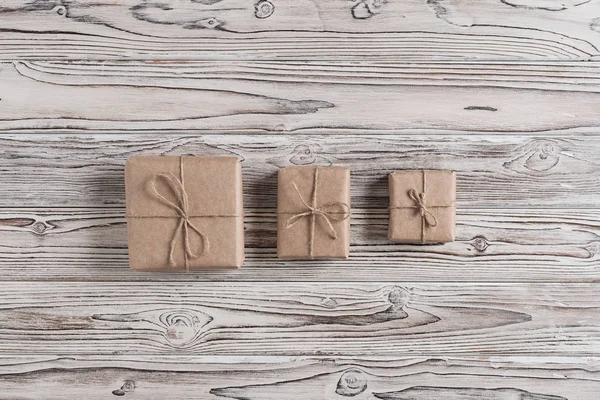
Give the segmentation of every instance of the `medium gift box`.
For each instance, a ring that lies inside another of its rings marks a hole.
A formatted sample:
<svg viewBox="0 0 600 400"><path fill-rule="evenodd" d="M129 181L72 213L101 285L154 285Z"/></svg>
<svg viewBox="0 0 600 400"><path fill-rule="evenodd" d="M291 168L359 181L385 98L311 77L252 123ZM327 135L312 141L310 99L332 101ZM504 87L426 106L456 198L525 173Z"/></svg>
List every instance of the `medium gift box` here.
<svg viewBox="0 0 600 400"><path fill-rule="evenodd" d="M189 271L210 268L224 268L241 267L244 257L243 211L241 168L239 160L235 157L155 156L139 156L128 159L125 170L127 220L130 268L137 270Z"/></svg>
<svg viewBox="0 0 600 400"><path fill-rule="evenodd" d="M346 259L349 255L350 227L350 173L349 168L334 166L332 167L292 167L280 169L278 175L278 215L277 248L279 257L290 259Z"/></svg>
<svg viewBox="0 0 600 400"><path fill-rule="evenodd" d="M424 170L422 171L396 171L389 174L390 217L388 234L389 240L407 243L440 243L453 241L455 237L455 207L456 180L454 171L432 170Z"/></svg>

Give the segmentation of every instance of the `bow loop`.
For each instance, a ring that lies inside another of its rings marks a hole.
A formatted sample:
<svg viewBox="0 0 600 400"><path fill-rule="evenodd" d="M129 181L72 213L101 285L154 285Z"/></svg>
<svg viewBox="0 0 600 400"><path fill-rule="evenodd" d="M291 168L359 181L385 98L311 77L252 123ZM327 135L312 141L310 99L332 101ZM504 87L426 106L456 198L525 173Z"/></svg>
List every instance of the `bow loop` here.
<svg viewBox="0 0 600 400"><path fill-rule="evenodd" d="M170 173L164 173L156 175L152 180L151 184L155 197L162 203L176 211L179 216L185 216L187 212L186 208L187 202L184 202L185 191L182 183L177 177ZM164 181L166 185L175 197L178 204L170 200L164 195L162 194L157 185L160 180Z"/></svg>
<svg viewBox="0 0 600 400"><path fill-rule="evenodd" d="M417 208L424 222L431 227L435 227L438 223L437 219L433 213L427 208L426 204L426 200L425 193L419 193L416 189L412 188L408 191L408 195L416 204L415 208Z"/></svg>
<svg viewBox="0 0 600 400"><path fill-rule="evenodd" d="M420 203L422 198L421 197L416 189L412 188L408 191L408 193L409 197L417 203L419 204Z"/></svg>
<svg viewBox="0 0 600 400"><path fill-rule="evenodd" d="M422 216L427 224L428 225L431 227L436 227L438 223L437 219L428 209L427 211L424 215L422 211Z"/></svg>
<svg viewBox="0 0 600 400"><path fill-rule="evenodd" d="M189 215L189 204L188 195L185 189L184 181L183 158L180 158L180 178L170 173L157 174L152 180L151 184L155 197L164 204L173 209L179 215L180 219L170 242L169 257L169 263L171 267L175 267L176 263L174 257L174 253L180 236L183 236L184 254L184 264L186 271L189 271L189 260L197 259L205 255L209 250L210 243L206 235L201 232L192 222ZM192 249L190 238L192 232L197 235L202 243L202 253L196 254ZM159 189L157 185L159 180L164 181L169 189L176 198L175 202L168 199Z"/></svg>
<svg viewBox="0 0 600 400"><path fill-rule="evenodd" d="M414 205L406 204L395 206L390 206L390 210L399 209L416 209L420 216L422 221L421 228L421 242L425 244L426 227L436 227L438 224L438 220L431 210L436 209L454 207L454 200L449 204L433 204L427 205L426 193L428 193L427 188L426 171L422 171L423 188L421 193L416 188L412 188L407 191L407 195L414 203Z"/></svg>
<svg viewBox="0 0 600 400"><path fill-rule="evenodd" d="M342 221L350 217L350 206L341 202L333 202L325 204L319 207L316 206L317 200L318 172L319 168L315 167L314 180L312 193L310 203L305 200L295 182L292 183L300 201L307 210L295 214L288 218L285 225L286 229L290 228L303 218L310 217L310 231L309 252L310 258L314 257L314 234L316 219L319 215L325 223L328 233L334 240L338 238L338 234L332 222Z"/></svg>
<svg viewBox="0 0 600 400"><path fill-rule="evenodd" d="M351 211L350 206L342 202L330 202L320 207L320 209L328 215L329 215L330 219L336 221L341 221L347 219L350 215Z"/></svg>

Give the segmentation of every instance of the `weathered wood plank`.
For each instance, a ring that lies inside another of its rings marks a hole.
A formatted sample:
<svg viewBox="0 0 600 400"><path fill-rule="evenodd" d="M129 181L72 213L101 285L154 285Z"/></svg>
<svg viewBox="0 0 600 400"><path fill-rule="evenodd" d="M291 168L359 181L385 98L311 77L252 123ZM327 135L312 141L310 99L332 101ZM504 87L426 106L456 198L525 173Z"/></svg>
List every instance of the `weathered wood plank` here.
<svg viewBox="0 0 600 400"><path fill-rule="evenodd" d="M153 59L162 58L345 59L368 58L391 59L546 59L550 60L571 59L588 60L598 56L600 23L598 19L600 9L598 1L521 0L466 2L456 0L412 1L384 1L363 0L341 1L317 0L210 0L149 2L142 0L88 0L76 1L50 0L46 1L4 0L0 8L0 57L40 59L47 58L102 59L124 57Z"/></svg>
<svg viewBox="0 0 600 400"><path fill-rule="evenodd" d="M276 208L276 173L280 167L299 165L347 165L352 171L352 206L359 208L385 209L388 205L387 174L395 169L452 169L457 171L457 201L459 210L526 207L559 208L600 208L600 136L558 137L536 137L480 135L461 136L319 135L205 135L197 136L168 134L56 135L0 135L0 187L11 196L0 196L0 207L90 207L123 206L125 201L123 170L127 158L136 155L235 155L241 159L244 176L244 199L246 208Z"/></svg>
<svg viewBox="0 0 600 400"><path fill-rule="evenodd" d="M302 355L343 354L347 355L478 354L510 354L595 355L600 342L600 333L597 322L600 312L600 300L596 300L598 284L489 284L443 283L434 285L381 283L339 284L305 283L190 283L81 283L5 282L0 290L0 352L11 354L105 354Z"/></svg>
<svg viewBox="0 0 600 400"><path fill-rule="evenodd" d="M134 399L238 399L257 400L351 398L374 400L384 398L430 400L434 398L461 399L468 393L473 398L485 398L472 395L485 391L489 400L511 400L517 398L536 400L596 400L600 388L597 358L516 357L457 358L453 357L384 358L370 357L366 359L337 358L237 357L165 357L113 355L109 357L95 356L62 358L53 356L0 357L0 385L4 389L1 398L63 400L67 398L105 399L117 396ZM415 397L415 391L426 392L429 396Z"/></svg>
<svg viewBox="0 0 600 400"><path fill-rule="evenodd" d="M600 123L600 65L570 63L545 66L534 64L467 64L305 63L258 62L142 63L70 63L18 62L0 64L0 131L54 131L123 132L176 130L197 133L280 133L293 132L334 133L338 132L407 134L473 132L535 134L576 133L597 134Z"/></svg>
<svg viewBox="0 0 600 400"><path fill-rule="evenodd" d="M284 261L276 258L276 209L246 209L245 227L246 239L246 262L243 269L232 271L203 271L189 275L178 273L169 274L141 273L128 269L126 227L123 209L74 209L62 208L41 210L4 209L0 214L0 280L38 280L147 281L152 280L193 281L253 281L257 280L294 281L355 281L359 282L384 280L425 281L563 281L600 281L600 210L463 210L458 212L456 242L443 245L420 246L395 244L387 240L388 213L385 209L354 209L351 224L351 258L346 261Z"/></svg>

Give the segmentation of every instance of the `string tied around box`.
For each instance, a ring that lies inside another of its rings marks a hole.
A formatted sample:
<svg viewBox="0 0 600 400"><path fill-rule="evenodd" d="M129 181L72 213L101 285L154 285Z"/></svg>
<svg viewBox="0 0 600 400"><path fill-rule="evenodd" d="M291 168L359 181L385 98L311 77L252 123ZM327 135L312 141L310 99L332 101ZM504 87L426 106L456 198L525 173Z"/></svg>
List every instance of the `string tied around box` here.
<svg viewBox="0 0 600 400"><path fill-rule="evenodd" d="M210 246L210 242L207 236L198 229L191 220L189 213L189 197L185 188L183 157L180 157L180 178L171 173L162 173L155 176L151 181L151 186L154 194L157 199L174 210L179 215L179 221L170 242L169 253L169 263L171 267L175 267L176 263L174 257L174 253L179 237L183 236L184 252L184 265L187 272L189 272L189 260L197 259L208 253ZM158 180L163 180L169 188L176 196L178 204L166 198L158 189L157 184ZM202 241L202 252L198 254L194 253L190 241L190 235L193 231Z"/></svg>
<svg viewBox="0 0 600 400"><path fill-rule="evenodd" d="M436 217L426 205L426 197L425 192L419 193L416 189L412 188L408 191L408 196L416 203L416 207L420 213L422 218L425 223L431 227L437 226L438 222Z"/></svg>
<svg viewBox="0 0 600 400"><path fill-rule="evenodd" d="M427 204L426 198L427 188L427 171L422 171L422 192L419 192L416 188L412 188L407 191L407 194L410 199L414 201L415 205L411 206L398 206L390 207L391 210L396 209L403 209L412 208L417 209L422 219L421 230L421 242L425 242L426 227L436 227L438 224L438 220L431 209L440 208L448 208L453 206L454 202L449 204L435 205Z"/></svg>
<svg viewBox="0 0 600 400"><path fill-rule="evenodd" d="M319 167L314 168L314 177L310 202L306 201L302 195L295 182L291 182L301 202L306 210L301 212L295 213L288 218L285 225L285 229L291 228L299 221L304 218L310 218L309 225L309 254L310 258L314 258L315 229L318 216L326 223L326 227L329 235L334 240L338 238L338 234L332 222L347 220L350 216L350 206L342 202L330 202L317 207L317 191L319 180ZM336 207L339 211L334 211Z"/></svg>

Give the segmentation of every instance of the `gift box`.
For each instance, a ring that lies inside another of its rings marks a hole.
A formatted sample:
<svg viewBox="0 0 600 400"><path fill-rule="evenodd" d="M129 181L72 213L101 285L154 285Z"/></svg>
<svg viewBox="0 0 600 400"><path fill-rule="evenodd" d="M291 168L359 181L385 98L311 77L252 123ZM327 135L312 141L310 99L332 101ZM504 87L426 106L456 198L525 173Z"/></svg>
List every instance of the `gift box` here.
<svg viewBox="0 0 600 400"><path fill-rule="evenodd" d="M389 174L390 215L388 235L389 239L393 241L408 243L440 243L453 241L455 237L455 204L456 180L454 171L423 170L425 171L396 171Z"/></svg>
<svg viewBox="0 0 600 400"><path fill-rule="evenodd" d="M350 173L348 168L333 166L335 167L292 167L279 169L278 178L278 221L277 242L278 256L282 258L295 259L314 259L318 258L335 259L346 259L349 255L350 225Z"/></svg>
<svg viewBox="0 0 600 400"><path fill-rule="evenodd" d="M130 268L137 270L191 271L206 268L224 268L241 267L244 259L243 211L241 168L239 160L235 157L151 156L139 156L128 159L125 170L127 221Z"/></svg>

